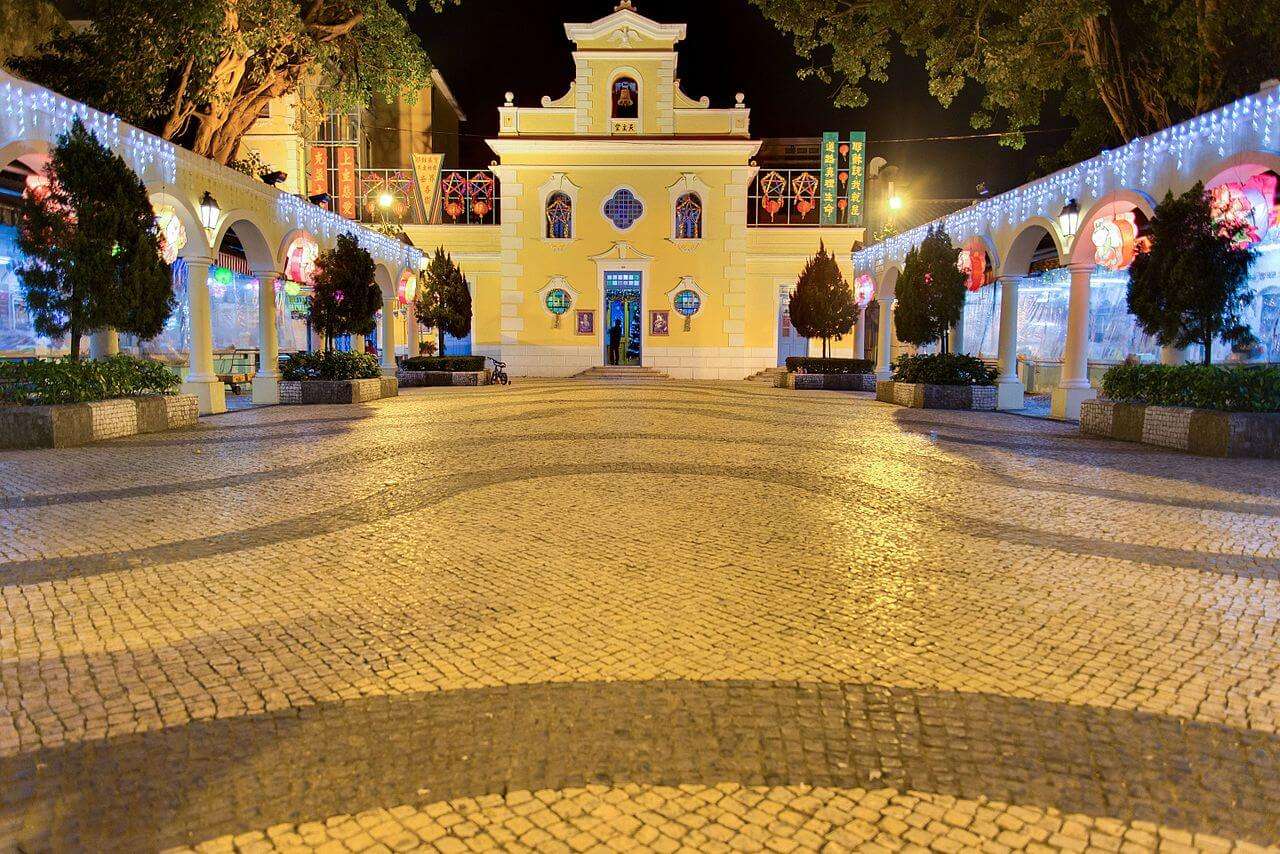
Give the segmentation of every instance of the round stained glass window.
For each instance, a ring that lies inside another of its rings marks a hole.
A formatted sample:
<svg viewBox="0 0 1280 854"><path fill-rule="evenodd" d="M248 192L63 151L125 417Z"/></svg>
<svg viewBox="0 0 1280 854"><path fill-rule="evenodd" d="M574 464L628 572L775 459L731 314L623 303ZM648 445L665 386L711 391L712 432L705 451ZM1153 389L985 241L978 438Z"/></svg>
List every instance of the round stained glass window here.
<svg viewBox="0 0 1280 854"><path fill-rule="evenodd" d="M604 212L607 218L620 230L626 231L643 215L644 207L640 200L629 189L623 188L616 191L610 199L605 203Z"/></svg>
<svg viewBox="0 0 1280 854"><path fill-rule="evenodd" d="M552 314L558 317L566 313L571 306L572 300L568 292L561 288L555 288L548 293L546 297L546 307Z"/></svg>
<svg viewBox="0 0 1280 854"><path fill-rule="evenodd" d="M683 316L690 317L698 312L701 304L701 300L698 294L694 291L689 289L685 289L676 294L674 301L674 306L677 312Z"/></svg>

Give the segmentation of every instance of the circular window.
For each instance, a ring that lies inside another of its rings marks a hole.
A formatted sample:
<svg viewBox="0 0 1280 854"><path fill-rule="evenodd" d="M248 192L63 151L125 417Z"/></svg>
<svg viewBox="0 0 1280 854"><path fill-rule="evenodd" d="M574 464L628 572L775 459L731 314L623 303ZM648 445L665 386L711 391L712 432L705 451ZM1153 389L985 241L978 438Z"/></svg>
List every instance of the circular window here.
<svg viewBox="0 0 1280 854"><path fill-rule="evenodd" d="M572 303L572 299L566 290L560 288L556 288L547 293L545 302L547 309L554 315L558 317L566 313L569 309Z"/></svg>
<svg viewBox="0 0 1280 854"><path fill-rule="evenodd" d="M686 289L677 293L674 299L674 306L676 311L683 316L687 317L691 317L699 311L701 303L701 299L697 293L690 289Z"/></svg>
<svg viewBox="0 0 1280 854"><path fill-rule="evenodd" d="M622 188L615 192L605 204L604 209L605 216L620 230L627 231L643 214L644 208L642 203L630 189Z"/></svg>

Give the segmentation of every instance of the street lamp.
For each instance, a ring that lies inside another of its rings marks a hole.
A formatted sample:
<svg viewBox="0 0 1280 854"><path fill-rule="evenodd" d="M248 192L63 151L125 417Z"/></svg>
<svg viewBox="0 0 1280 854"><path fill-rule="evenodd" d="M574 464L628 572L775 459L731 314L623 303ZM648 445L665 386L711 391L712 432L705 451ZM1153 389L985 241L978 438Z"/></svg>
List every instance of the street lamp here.
<svg viewBox="0 0 1280 854"><path fill-rule="evenodd" d="M384 210L390 209L394 202L394 197L390 192L384 191L378 196L378 205Z"/></svg>
<svg viewBox="0 0 1280 854"><path fill-rule="evenodd" d="M1079 206L1075 198L1071 198L1063 207L1058 216L1058 222L1062 233L1066 240L1071 241L1077 232L1080 216Z"/></svg>
<svg viewBox="0 0 1280 854"><path fill-rule="evenodd" d="M897 195L893 195L888 200L887 204L890 210L895 211L899 211L903 208L904 202L901 196Z"/></svg>
<svg viewBox="0 0 1280 854"><path fill-rule="evenodd" d="M199 204L199 214L201 223L211 238L216 228L221 214L220 207L215 199L207 189L203 194Z"/></svg>

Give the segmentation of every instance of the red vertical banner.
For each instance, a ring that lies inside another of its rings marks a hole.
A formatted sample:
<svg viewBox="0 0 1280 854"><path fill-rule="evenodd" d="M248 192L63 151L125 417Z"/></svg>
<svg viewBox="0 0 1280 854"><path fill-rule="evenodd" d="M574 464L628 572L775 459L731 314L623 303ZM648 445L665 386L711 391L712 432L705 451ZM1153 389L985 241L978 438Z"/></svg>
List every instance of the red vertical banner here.
<svg viewBox="0 0 1280 854"><path fill-rule="evenodd" d="M335 149L337 158L338 184L337 190L338 200L338 211L343 217L354 220L357 216L356 181L357 176L356 163L356 149L352 147L339 147Z"/></svg>
<svg viewBox="0 0 1280 854"><path fill-rule="evenodd" d="M308 156L307 181L307 191L309 195L317 195L329 192L329 157L327 148L322 146L311 146Z"/></svg>

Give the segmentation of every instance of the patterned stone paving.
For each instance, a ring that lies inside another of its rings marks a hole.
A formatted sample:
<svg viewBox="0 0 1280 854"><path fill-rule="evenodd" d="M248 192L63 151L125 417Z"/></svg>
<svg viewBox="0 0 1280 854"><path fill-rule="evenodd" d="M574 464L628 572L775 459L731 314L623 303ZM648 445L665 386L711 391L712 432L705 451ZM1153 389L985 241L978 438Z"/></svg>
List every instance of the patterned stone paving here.
<svg viewBox="0 0 1280 854"><path fill-rule="evenodd" d="M1280 465L1214 460L1079 438L1072 427L1011 416L905 411L854 395L705 383L601 384L529 380L507 388L416 390L368 406L257 409L214 417L195 429L54 452L0 452L0 849L375 850L521 848L545 850L1010 850L1245 850L1280 843Z"/></svg>

